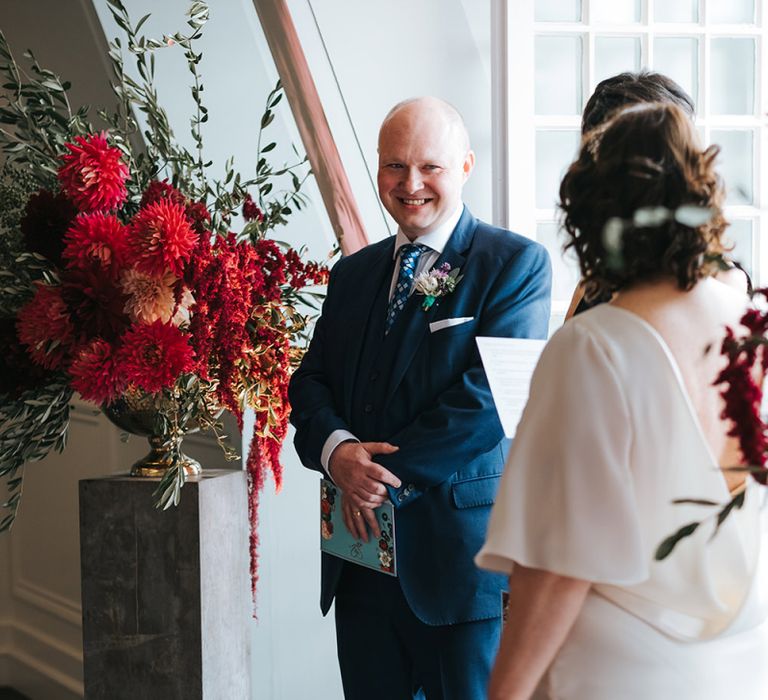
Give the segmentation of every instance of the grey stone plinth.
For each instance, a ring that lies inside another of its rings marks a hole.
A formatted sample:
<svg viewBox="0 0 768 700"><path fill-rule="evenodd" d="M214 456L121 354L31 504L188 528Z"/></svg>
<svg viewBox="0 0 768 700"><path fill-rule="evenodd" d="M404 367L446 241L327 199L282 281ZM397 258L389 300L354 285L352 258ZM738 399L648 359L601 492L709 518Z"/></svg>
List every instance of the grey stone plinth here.
<svg viewBox="0 0 768 700"><path fill-rule="evenodd" d="M250 644L249 625L251 616L246 478L243 471L209 471L184 485L180 506L163 511L155 509L152 494L159 481L124 477L80 480L80 517L85 697L89 700L250 700Z"/></svg>

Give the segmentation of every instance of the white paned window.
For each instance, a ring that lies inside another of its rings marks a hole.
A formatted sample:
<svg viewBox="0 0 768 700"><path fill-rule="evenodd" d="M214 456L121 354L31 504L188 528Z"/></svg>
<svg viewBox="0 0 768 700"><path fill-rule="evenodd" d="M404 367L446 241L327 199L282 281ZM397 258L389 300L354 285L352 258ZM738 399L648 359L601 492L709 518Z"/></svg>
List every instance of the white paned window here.
<svg viewBox="0 0 768 700"><path fill-rule="evenodd" d="M564 315L579 274L574 259L563 255L557 200L560 179L578 148L581 111L599 81L623 71L654 70L668 75L690 94L696 106L696 128L704 142L720 145L719 170L727 184L726 216L731 223L726 236L735 245L732 255L750 271L756 286L768 284L768 61L766 3L759 0L495 0L495 17L504 19L503 29L495 31L495 61L500 63L503 79L495 81L496 101L505 104L506 125L496 122L497 142L507 144L507 172L495 175L500 184L493 196L508 198L507 220L498 222L536 238L548 248L553 260L553 324ZM526 70L535 80L525 82Z"/></svg>

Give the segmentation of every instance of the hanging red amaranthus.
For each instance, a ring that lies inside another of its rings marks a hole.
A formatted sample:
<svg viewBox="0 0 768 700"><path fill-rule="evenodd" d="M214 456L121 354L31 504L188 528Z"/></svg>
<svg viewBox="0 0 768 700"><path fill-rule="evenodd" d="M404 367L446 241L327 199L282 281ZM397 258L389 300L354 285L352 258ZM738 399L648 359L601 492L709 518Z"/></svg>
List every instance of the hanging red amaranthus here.
<svg viewBox="0 0 768 700"><path fill-rule="evenodd" d="M765 334L768 329L768 311L750 307L739 321L748 334L736 336L733 330L728 328L722 346L722 353L727 359L727 364L716 379L716 384L725 384L721 394L725 403L722 417L732 420L732 427L728 434L737 438L744 460L751 470L754 478L764 485L768 480L767 457L768 439L760 411L763 397L762 385L764 348L768 341ZM753 297L768 300L768 290L760 288Z"/></svg>

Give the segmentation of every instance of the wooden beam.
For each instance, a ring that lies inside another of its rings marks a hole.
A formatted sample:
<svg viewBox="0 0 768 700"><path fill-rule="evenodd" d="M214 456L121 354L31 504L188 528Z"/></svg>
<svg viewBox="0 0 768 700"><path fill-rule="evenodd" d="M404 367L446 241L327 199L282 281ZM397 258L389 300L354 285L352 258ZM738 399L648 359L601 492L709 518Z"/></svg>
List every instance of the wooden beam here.
<svg viewBox="0 0 768 700"><path fill-rule="evenodd" d="M369 244L365 228L334 140L291 15L285 0L253 0L256 9L289 103L330 220L344 255L350 254Z"/></svg>

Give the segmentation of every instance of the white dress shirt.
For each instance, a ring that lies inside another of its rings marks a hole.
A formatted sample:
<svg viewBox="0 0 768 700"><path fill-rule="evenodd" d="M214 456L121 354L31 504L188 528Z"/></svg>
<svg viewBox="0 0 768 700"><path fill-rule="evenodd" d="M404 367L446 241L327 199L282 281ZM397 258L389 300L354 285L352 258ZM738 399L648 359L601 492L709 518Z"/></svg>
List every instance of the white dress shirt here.
<svg viewBox="0 0 768 700"><path fill-rule="evenodd" d="M460 202L453 214L444 222L434 230L420 236L412 242L398 227L393 254L393 259L398 260L400 248L407 244L416 243L429 247L419 258L414 277L430 269L441 255L463 212L464 205ZM326 440L322 449L320 460L323 467L329 475L329 462L332 453L339 444L348 441L360 441L350 431L339 429L332 432ZM399 273L399 265L395 265L389 291L390 300L394 291Z"/></svg>

